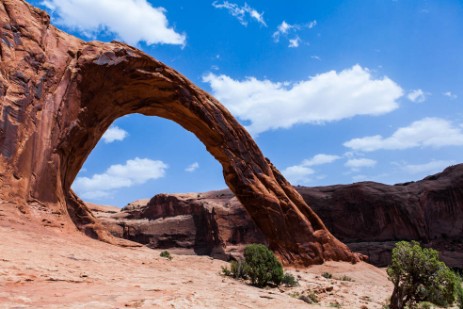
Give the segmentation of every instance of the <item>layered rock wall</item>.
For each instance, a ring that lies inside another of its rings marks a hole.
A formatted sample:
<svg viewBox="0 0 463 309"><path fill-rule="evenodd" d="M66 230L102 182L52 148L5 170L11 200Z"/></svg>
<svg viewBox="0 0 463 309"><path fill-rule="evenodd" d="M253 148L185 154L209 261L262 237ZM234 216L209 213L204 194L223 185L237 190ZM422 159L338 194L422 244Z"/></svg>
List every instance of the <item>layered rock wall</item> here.
<svg viewBox="0 0 463 309"><path fill-rule="evenodd" d="M320 216L334 235L344 242L353 250L369 256L369 261L378 266L387 266L390 262L391 251L398 240L417 240L440 251L442 257L449 265L463 269L463 164L447 168L441 173L426 178L420 181L391 186L372 182L365 182L353 184L311 188L305 187L297 187L298 191ZM194 238L195 233L206 235L214 235L214 241L202 246L216 249L204 253L220 257L237 254L237 246L257 242L265 242L262 232L256 227L243 207L229 190L208 193L159 195L135 207L125 209L119 214L102 219L109 228L121 225L135 227L138 223L131 218L144 219L145 228L133 228L139 238L144 234L145 244L151 242L151 247L157 247L157 238L170 239L169 243L174 247L186 247L181 243L174 243L178 236L165 230L162 235L156 234L146 235L147 226L157 226L167 219L174 220L180 225L186 217L198 213L208 213L209 219L215 221L206 225L192 225L187 232ZM196 248L194 241L188 248ZM125 237L120 233L115 233L120 237ZM138 241L132 235L130 239Z"/></svg>

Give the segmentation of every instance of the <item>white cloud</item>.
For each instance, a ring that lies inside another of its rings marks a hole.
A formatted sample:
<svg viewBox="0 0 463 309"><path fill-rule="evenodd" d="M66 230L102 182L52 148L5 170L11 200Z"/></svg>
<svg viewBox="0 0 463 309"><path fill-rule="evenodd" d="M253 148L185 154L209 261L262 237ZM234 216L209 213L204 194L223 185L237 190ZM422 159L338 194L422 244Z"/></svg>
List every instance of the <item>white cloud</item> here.
<svg viewBox="0 0 463 309"><path fill-rule="evenodd" d="M310 58L314 60L321 61L321 58L320 57L316 55L312 55Z"/></svg>
<svg viewBox="0 0 463 309"><path fill-rule="evenodd" d="M441 171L445 168L455 163L454 161L442 160L432 160L432 161L422 164L402 164L401 167L404 171L410 174L433 174Z"/></svg>
<svg viewBox="0 0 463 309"><path fill-rule="evenodd" d="M409 92L407 96L408 99L413 102L420 103L424 102L426 99L426 94L421 89L417 89Z"/></svg>
<svg viewBox="0 0 463 309"><path fill-rule="evenodd" d="M341 158L336 155L321 154L317 154L311 158L303 160L301 164L288 167L282 171L283 175L292 183L306 183L310 181L309 176L316 172L310 167L322 165L331 163Z"/></svg>
<svg viewBox="0 0 463 309"><path fill-rule="evenodd" d="M444 119L436 118L426 118L413 122L411 125L397 129L390 137L385 138L379 135L369 136L361 138L355 138L344 143L345 146L355 150L364 151L373 151L382 149L387 150L397 150L418 147L433 147L437 148L445 146L463 146L463 132L462 128L453 126L452 123Z"/></svg>
<svg viewBox="0 0 463 309"><path fill-rule="evenodd" d="M124 130L116 126L112 126L103 134L102 138L105 143L111 143L115 141L121 141L125 139L128 135L127 131Z"/></svg>
<svg viewBox="0 0 463 309"><path fill-rule="evenodd" d="M308 29L309 28L310 29L314 28L317 24L317 21L315 20L312 21L307 24Z"/></svg>
<svg viewBox="0 0 463 309"><path fill-rule="evenodd" d="M358 159L349 159L344 165L354 171L357 171L361 169L361 168L370 167L370 168L375 166L377 162L377 161L370 159L364 158L362 158Z"/></svg>
<svg viewBox="0 0 463 309"><path fill-rule="evenodd" d="M292 48L296 48L299 47L300 41L301 41L299 37L297 35L295 38L291 39L289 39L289 43L288 47Z"/></svg>
<svg viewBox="0 0 463 309"><path fill-rule="evenodd" d="M322 154L318 154L309 159L303 160L302 164L301 165L309 167L310 166L315 166L332 163L333 162L341 158L340 156L334 155Z"/></svg>
<svg viewBox="0 0 463 309"><path fill-rule="evenodd" d="M269 80L259 80L253 77L240 81L225 75L217 75L210 73L203 77L203 81L209 83L213 93L239 120L251 122L247 129L254 135L271 129L288 128L294 125L303 123L318 124L340 120L360 115L381 115L393 111L399 106L396 101L403 93L401 87L387 77L376 79L371 75L369 70L358 65L354 65L353 67L339 72L329 71L295 83L273 82Z"/></svg>
<svg viewBox="0 0 463 309"><path fill-rule="evenodd" d="M191 164L184 170L187 172L193 172L199 168L199 163L197 162L195 162Z"/></svg>
<svg viewBox="0 0 463 309"><path fill-rule="evenodd" d="M458 96L450 91L446 91L448 92L443 93L443 95L449 97L450 99L454 99L458 98Z"/></svg>
<svg viewBox="0 0 463 309"><path fill-rule="evenodd" d="M314 174L314 170L308 167L297 165L295 166L291 166L283 170L282 173L288 180L291 183L295 184L306 183L310 181L310 178L307 176Z"/></svg>
<svg viewBox="0 0 463 309"><path fill-rule="evenodd" d="M149 45L154 44L170 44L185 45L186 38L184 34L180 34L170 27L166 15L165 9L152 7L150 3L145 0L120 0L116 1L110 0L45 0L41 3L52 11L52 15L55 23L66 28L79 31L84 35L90 38L96 38L98 33L104 32L114 34L117 38L126 42L129 44L134 45L141 41L145 42Z"/></svg>
<svg viewBox="0 0 463 309"><path fill-rule="evenodd" d="M242 25L247 26L248 24L247 18L248 16L264 26L267 26L263 16L263 12L261 13L251 7L246 3L241 7L237 4L226 1L220 3L217 1L215 1L211 4L216 8L220 9L224 8L233 16L237 18Z"/></svg>
<svg viewBox="0 0 463 309"><path fill-rule="evenodd" d="M300 31L304 29L311 29L317 25L317 21L315 20L312 21L306 24L290 24L283 20L281 24L277 26L277 30L272 35L275 42L279 42L279 41L282 36L286 36L290 33L295 33ZM294 46L289 46L292 47L296 47Z"/></svg>
<svg viewBox="0 0 463 309"><path fill-rule="evenodd" d="M165 172L168 167L164 162L145 158L142 159L137 157L137 158L131 160L127 160L124 165L119 164L111 165L103 174L95 174L91 177L77 177L72 186L75 191L85 198L93 198L109 196L111 194L111 190L122 188L126 188L142 184L148 181L164 177Z"/></svg>

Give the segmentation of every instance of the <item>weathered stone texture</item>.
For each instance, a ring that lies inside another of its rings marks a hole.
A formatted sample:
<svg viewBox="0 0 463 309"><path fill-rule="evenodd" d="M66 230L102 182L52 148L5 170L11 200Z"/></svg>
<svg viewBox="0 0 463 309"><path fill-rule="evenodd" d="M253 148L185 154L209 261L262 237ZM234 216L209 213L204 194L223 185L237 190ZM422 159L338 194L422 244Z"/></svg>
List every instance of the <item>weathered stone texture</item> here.
<svg viewBox="0 0 463 309"><path fill-rule="evenodd" d="M204 144L209 152L222 164L225 181L266 236L271 247L285 263L307 265L332 260L356 261L360 258L333 236L318 217L280 173L263 155L248 133L218 101L194 85L179 73L133 47L120 43L83 42L51 26L49 16L21 0L3 0L0 4L1 57L0 70L0 90L1 98L0 121L0 197L3 211L24 218L43 220L49 225L72 230L72 222L89 235L108 241L115 241L102 227L84 204L69 188L87 157L110 124L119 117L132 113L163 117L174 121L195 134Z"/></svg>

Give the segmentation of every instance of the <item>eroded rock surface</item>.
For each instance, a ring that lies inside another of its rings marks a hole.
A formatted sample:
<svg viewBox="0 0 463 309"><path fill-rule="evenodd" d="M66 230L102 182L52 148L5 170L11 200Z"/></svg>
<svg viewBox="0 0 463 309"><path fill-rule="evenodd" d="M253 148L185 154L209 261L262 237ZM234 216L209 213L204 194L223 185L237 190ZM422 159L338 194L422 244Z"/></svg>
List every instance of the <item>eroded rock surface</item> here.
<svg viewBox="0 0 463 309"><path fill-rule="evenodd" d="M205 193L175 194L158 194L150 200L130 204L121 210L113 207L103 207L89 203L90 209L101 221L106 228L115 236L131 240L148 246L152 248L163 249L182 248L201 255L208 255L225 260L229 260L230 256L236 257L241 256L244 244L254 243L268 243L265 237L238 200L229 190L222 190Z"/></svg>
<svg viewBox="0 0 463 309"><path fill-rule="evenodd" d="M463 268L463 163L446 169L441 173L426 178L420 181L390 186L372 182L365 182L353 184L310 188L306 187L296 187L299 192L321 217L333 234L348 245L353 250L369 256L369 262L379 266L389 265L392 248L397 240L419 240L425 245L439 250L444 261L453 267ZM148 226L154 227L165 220L175 220L179 221L195 213L206 212L212 221L206 225L192 226L190 230L184 230L193 240L196 231L200 228L202 234L215 234L215 242L210 242L208 246L222 249L225 254L236 254L237 245L263 241L261 232L254 227L249 215L229 190L185 195L180 194L158 195L148 202L138 204L136 208L130 207L117 214L102 219L108 227L121 225L134 226L138 223L131 218L145 219L143 228L134 227L128 239L138 241L145 236L145 244L151 242L152 247L163 248L157 242L160 236L173 247L184 247L176 241L176 235L165 230L163 235L155 234L147 235ZM118 237L127 236L117 232ZM209 227L219 227L214 230ZM190 247L195 247L193 242Z"/></svg>
<svg viewBox="0 0 463 309"><path fill-rule="evenodd" d="M119 117L132 113L163 117L174 121L195 134L205 145L208 151L221 163L226 183L245 207L267 239L270 246L285 263L307 265L332 260L356 261L360 259L330 233L317 215L309 208L300 195L265 157L247 132L218 101L194 85L179 73L140 51L121 43L84 42L51 26L49 15L20 0L1 0L0 5L0 93L1 99L0 122L0 196L3 217L38 221L55 228L72 231L75 225L90 236L111 242L115 241L98 222L85 205L69 188L87 157L111 123Z"/></svg>

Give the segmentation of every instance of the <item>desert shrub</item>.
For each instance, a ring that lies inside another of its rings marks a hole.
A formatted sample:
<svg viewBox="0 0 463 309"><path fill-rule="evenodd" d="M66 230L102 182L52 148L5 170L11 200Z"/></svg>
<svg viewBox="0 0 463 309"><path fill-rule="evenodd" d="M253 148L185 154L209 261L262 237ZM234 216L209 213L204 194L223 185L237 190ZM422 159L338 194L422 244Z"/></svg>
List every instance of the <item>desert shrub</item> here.
<svg viewBox="0 0 463 309"><path fill-rule="evenodd" d="M169 252L165 250L166 251L162 251L160 254L160 256L169 260L172 260L172 257Z"/></svg>
<svg viewBox="0 0 463 309"><path fill-rule="evenodd" d="M458 277L439 259L437 250L422 248L416 241L410 242L402 241L397 243L392 252L392 264L387 268L387 273L394 286L393 292L390 299L390 308L395 309L401 309L406 307L415 308L417 303L427 301L440 306L446 306L450 304L454 301L458 283Z"/></svg>
<svg viewBox="0 0 463 309"><path fill-rule="evenodd" d="M247 269L247 265L244 261L240 260L236 261L232 261L231 264L231 270L233 277L235 277L237 279L241 278L245 279L246 277Z"/></svg>
<svg viewBox="0 0 463 309"><path fill-rule="evenodd" d="M338 278L335 279L342 281L348 281L350 282L354 281L352 278L346 275L344 275Z"/></svg>
<svg viewBox="0 0 463 309"><path fill-rule="evenodd" d="M232 272L231 271L228 267L224 266L222 266L221 269L221 273L226 276L232 276Z"/></svg>
<svg viewBox="0 0 463 309"><path fill-rule="evenodd" d="M457 308L462 309L463 309L463 295L462 278L460 277L458 277L456 287L455 295Z"/></svg>
<svg viewBox="0 0 463 309"><path fill-rule="evenodd" d="M418 302L417 308L420 309L433 309L434 307L432 303L428 302L420 302L419 304Z"/></svg>
<svg viewBox="0 0 463 309"><path fill-rule="evenodd" d="M289 287L293 287L298 285L298 281L297 280L293 275L289 273L285 273L282 278L281 281L282 284Z"/></svg>
<svg viewBox="0 0 463 309"><path fill-rule="evenodd" d="M332 274L328 272L325 272L321 274L321 276L327 279L331 279L332 278Z"/></svg>
<svg viewBox="0 0 463 309"><path fill-rule="evenodd" d="M276 285L280 284L283 277L283 269L281 264L272 252L265 245L259 244L252 244L245 247L244 254L246 266L246 274L251 280L252 284L259 287L263 287L272 283Z"/></svg>
<svg viewBox="0 0 463 309"><path fill-rule="evenodd" d="M311 292L307 295L301 295L300 294L299 299L309 304L315 304L319 302L318 296L313 292Z"/></svg>
<svg viewBox="0 0 463 309"><path fill-rule="evenodd" d="M239 260L237 261L231 261L230 265L230 269L227 267L222 266L222 273L223 275L232 277L236 279L246 279L247 275L247 266L244 260Z"/></svg>

